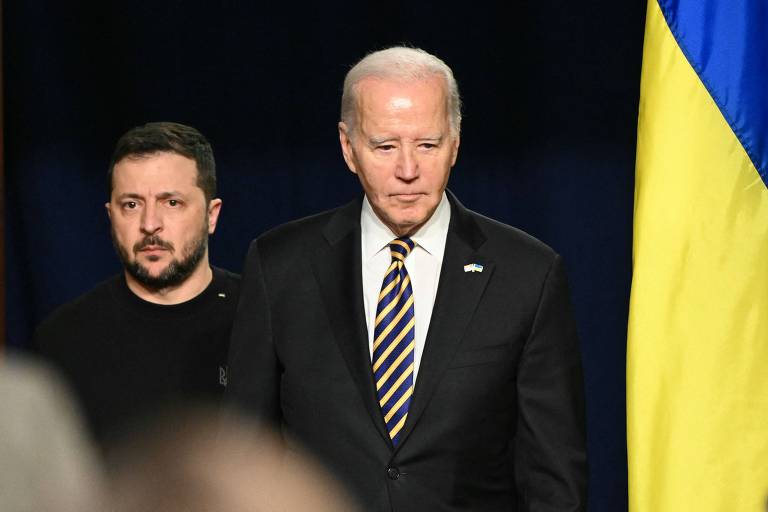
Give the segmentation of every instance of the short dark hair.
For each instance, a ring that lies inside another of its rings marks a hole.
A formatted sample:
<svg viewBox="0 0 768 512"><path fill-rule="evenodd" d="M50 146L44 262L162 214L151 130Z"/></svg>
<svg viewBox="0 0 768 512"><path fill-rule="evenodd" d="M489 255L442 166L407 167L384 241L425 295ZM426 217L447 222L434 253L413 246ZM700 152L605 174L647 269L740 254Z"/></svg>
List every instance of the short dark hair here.
<svg viewBox="0 0 768 512"><path fill-rule="evenodd" d="M195 161L197 170L197 185L202 189L207 204L216 194L216 179L215 162L211 145L205 137L194 128L182 124L171 122L153 122L133 128L120 137L117 143L111 159L108 171L108 195L111 196L113 185L113 176L114 166L126 157L141 157L160 152L169 152L178 154L191 159Z"/></svg>

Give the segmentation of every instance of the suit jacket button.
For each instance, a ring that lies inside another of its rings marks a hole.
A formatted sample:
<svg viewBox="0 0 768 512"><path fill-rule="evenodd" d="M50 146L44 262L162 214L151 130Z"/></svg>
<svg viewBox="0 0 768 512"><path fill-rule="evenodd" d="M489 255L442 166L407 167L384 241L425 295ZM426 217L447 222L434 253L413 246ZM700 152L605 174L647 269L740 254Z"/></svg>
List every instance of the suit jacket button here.
<svg viewBox="0 0 768 512"><path fill-rule="evenodd" d="M387 470L387 474L388 478L392 480L396 480L399 478L400 474L399 470L397 468L393 467L388 467Z"/></svg>

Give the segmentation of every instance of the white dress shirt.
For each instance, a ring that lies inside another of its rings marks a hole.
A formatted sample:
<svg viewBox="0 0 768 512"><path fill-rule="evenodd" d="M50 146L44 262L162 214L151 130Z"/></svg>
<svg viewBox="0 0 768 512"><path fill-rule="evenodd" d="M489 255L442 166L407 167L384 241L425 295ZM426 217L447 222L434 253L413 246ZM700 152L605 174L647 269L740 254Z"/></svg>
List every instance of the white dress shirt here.
<svg viewBox="0 0 768 512"><path fill-rule="evenodd" d="M414 372L413 377L415 383L425 343L437 291L451 213L450 205L444 192L440 203L430 219L410 238L415 243L415 247L405 261L405 266L411 281L414 299L415 327ZM374 328L378 298L385 273L391 262L389 243L398 237L376 216L366 196L363 202L361 213L361 242L363 295L370 353L372 358Z"/></svg>

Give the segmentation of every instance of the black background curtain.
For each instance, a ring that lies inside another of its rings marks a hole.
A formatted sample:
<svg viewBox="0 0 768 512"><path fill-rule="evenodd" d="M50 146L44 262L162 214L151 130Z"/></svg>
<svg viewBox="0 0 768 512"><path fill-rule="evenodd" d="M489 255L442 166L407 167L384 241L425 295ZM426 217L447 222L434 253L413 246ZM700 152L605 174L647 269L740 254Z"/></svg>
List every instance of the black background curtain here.
<svg viewBox="0 0 768 512"><path fill-rule="evenodd" d="M527 231L552 246L565 257L582 342L586 381L591 474L590 511L626 511L625 384L625 337L631 266L634 152L645 2L608 1L435 4L425 2L270 4L192 0L141 2L59 2L40 0L5 2L3 19L5 96L7 320L8 346L24 348L35 325L58 305L73 298L120 269L111 245L106 214L106 168L115 140L130 127L150 121L171 120L193 125L212 141L219 171L219 196L225 201L218 229L211 241L211 262L239 273L249 240L277 224L347 202L361 190L341 158L336 129L342 80L347 68L369 51L400 43L421 47L443 58L454 70L465 102L461 149L449 186L466 206Z"/></svg>

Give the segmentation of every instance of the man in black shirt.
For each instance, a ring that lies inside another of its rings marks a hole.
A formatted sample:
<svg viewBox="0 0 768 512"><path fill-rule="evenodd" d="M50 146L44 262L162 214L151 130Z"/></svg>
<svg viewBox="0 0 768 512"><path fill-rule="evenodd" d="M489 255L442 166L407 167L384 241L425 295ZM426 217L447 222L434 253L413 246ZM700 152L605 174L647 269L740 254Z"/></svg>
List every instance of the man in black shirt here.
<svg viewBox="0 0 768 512"><path fill-rule="evenodd" d="M226 361L230 328L238 300L239 276L208 265L208 235L214 233L222 203L216 196L215 164L210 144L196 129L179 124L163 122L144 125L128 131L117 143L108 172L109 201L105 206L110 219L113 243L125 272L96 286L93 290L58 309L36 329L34 343L43 355L61 369L78 394L93 432L100 442L169 406L217 400L226 384Z"/></svg>

